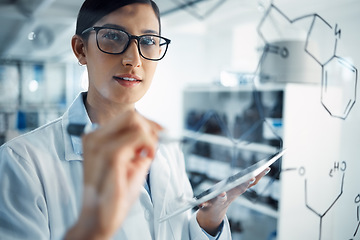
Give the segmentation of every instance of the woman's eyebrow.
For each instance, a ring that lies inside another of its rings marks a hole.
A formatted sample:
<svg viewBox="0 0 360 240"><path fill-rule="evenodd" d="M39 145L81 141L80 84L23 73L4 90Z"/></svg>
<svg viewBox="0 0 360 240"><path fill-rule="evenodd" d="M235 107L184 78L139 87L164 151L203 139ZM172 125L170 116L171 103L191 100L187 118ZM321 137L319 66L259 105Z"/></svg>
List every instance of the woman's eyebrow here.
<svg viewBox="0 0 360 240"><path fill-rule="evenodd" d="M103 25L102 26L102 27L106 27L118 29L126 31L124 30L127 30L123 27L119 25L115 24L105 24Z"/></svg>
<svg viewBox="0 0 360 240"><path fill-rule="evenodd" d="M105 24L101 27L106 27L118 29L122 30L127 32L126 28L116 24ZM154 34L159 35L158 31L150 29L147 29L140 31L144 34Z"/></svg>
<svg viewBox="0 0 360 240"><path fill-rule="evenodd" d="M141 32L148 34L154 34L159 35L159 33L157 31L148 29L149 30L144 30Z"/></svg>

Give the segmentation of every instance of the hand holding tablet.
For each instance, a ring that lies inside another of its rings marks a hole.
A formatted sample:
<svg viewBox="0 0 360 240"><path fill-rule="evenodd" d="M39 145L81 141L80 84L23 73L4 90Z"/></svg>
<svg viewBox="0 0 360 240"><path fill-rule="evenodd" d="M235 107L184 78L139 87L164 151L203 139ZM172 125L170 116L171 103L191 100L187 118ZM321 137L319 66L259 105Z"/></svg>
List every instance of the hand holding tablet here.
<svg viewBox="0 0 360 240"><path fill-rule="evenodd" d="M216 197L220 194L228 191L248 181L253 178L254 178L275 162L282 157L286 150L287 149L283 149L278 152L265 159L261 160L249 167L217 183L208 189L204 191L190 200L186 202L176 210L172 212L166 214L159 219L159 222L162 222L170 218L188 210L212 199Z"/></svg>

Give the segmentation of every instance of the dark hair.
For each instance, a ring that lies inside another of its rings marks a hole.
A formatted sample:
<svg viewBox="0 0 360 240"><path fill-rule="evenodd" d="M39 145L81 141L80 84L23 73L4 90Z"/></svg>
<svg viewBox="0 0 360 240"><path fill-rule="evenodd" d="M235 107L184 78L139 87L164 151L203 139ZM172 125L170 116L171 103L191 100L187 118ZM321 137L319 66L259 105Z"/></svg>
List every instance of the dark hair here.
<svg viewBox="0 0 360 240"><path fill-rule="evenodd" d="M86 0L82 5L78 14L76 28L76 34L82 36L86 40L89 34L82 35L82 32L86 29L93 26L98 21L105 16L118 9L124 6L135 3L143 3L151 5L158 19L159 25L159 34L161 31L160 16L160 12L158 7L154 1L150 0Z"/></svg>

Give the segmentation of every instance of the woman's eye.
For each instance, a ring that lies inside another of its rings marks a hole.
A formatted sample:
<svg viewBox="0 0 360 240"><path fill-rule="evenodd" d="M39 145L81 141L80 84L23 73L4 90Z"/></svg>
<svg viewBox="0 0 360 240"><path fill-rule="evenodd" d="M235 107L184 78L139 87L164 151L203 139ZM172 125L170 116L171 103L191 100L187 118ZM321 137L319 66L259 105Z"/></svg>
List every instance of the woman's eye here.
<svg viewBox="0 0 360 240"><path fill-rule="evenodd" d="M140 44L145 45L156 45L156 39L155 41L154 37L142 37L140 43Z"/></svg>
<svg viewBox="0 0 360 240"><path fill-rule="evenodd" d="M104 38L108 39L109 40L114 40L118 41L122 39L120 35L118 33L114 32L108 32L104 34L103 37Z"/></svg>

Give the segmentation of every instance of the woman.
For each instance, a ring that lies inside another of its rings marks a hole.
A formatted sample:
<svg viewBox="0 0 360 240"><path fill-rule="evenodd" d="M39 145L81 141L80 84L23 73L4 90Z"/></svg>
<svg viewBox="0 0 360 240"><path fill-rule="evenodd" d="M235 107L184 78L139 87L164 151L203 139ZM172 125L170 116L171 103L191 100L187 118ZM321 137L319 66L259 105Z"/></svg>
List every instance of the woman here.
<svg viewBox="0 0 360 240"><path fill-rule="evenodd" d="M80 64L87 65L89 78L89 88L87 93L80 94L62 117L32 132L11 141L2 146L0 150L0 184L2 191L0 198L0 239L167 239L230 239L229 227L225 214L230 203L248 187L254 185L265 173L248 183L221 195L202 205L200 210L192 215L190 211L174 217L162 223L157 222L161 215L177 207L176 203L184 199L192 197L192 191L186 176L182 154L175 145L165 145L157 143L161 126L143 117L135 111L134 105L149 89L157 63L165 54L169 40L160 36L160 25L159 12L155 3L149 0L86 0L81 8L78 16L76 34L72 39L72 48ZM84 123L96 123L100 126L97 130L81 137L69 136L66 131L69 122Z"/></svg>

